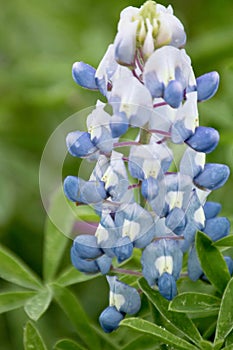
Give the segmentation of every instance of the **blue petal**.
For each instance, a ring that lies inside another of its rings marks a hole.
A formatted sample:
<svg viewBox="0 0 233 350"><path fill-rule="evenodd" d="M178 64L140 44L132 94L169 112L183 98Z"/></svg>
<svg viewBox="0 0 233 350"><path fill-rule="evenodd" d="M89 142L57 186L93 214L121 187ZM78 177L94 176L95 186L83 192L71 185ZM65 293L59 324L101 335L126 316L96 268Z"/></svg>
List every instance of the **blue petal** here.
<svg viewBox="0 0 233 350"><path fill-rule="evenodd" d="M117 311L117 309L113 306L109 306L103 311L99 317L99 321L102 328L106 333L110 333L115 330L119 327L119 323L123 320L124 316L121 312Z"/></svg>
<svg viewBox="0 0 233 350"><path fill-rule="evenodd" d="M67 147L69 152L71 155L79 158L88 156L88 155L93 153L98 150L97 149L92 143L90 138L90 134L88 132L74 131L76 132L71 132L67 135L66 140Z"/></svg>
<svg viewBox="0 0 233 350"><path fill-rule="evenodd" d="M110 288L111 293L110 296L110 302L114 302L116 303L115 307L116 307L118 311L132 315L138 312L141 306L141 301L140 296L137 290L134 288L124 283L117 280L116 276L107 276L107 278ZM123 298L118 299L120 295ZM117 301L120 300L119 302Z"/></svg>
<svg viewBox="0 0 233 350"><path fill-rule="evenodd" d="M166 220L165 222L167 227L169 227L172 231L178 235L182 234L186 224L186 217L184 212L182 209L175 207L175 208L171 210L166 218Z"/></svg>
<svg viewBox="0 0 233 350"><path fill-rule="evenodd" d="M170 106L174 108L178 108L183 99L184 91L184 90L180 82L175 80L171 80L165 89L164 94L164 99Z"/></svg>
<svg viewBox="0 0 233 350"><path fill-rule="evenodd" d="M164 83L163 83L159 81L155 72L152 71L147 73L144 76L145 86L147 87L151 94L153 98L158 98L163 96L164 92Z"/></svg>
<svg viewBox="0 0 233 350"><path fill-rule="evenodd" d="M203 273L194 245L193 245L189 253L188 260L188 274L190 279L194 281L197 281Z"/></svg>
<svg viewBox="0 0 233 350"><path fill-rule="evenodd" d="M97 273L99 270L98 266L95 260L86 260L79 257L76 250L75 250L73 246L71 249L71 261L75 268L82 272L87 273Z"/></svg>
<svg viewBox="0 0 233 350"><path fill-rule="evenodd" d="M104 187L104 183L101 181L85 181L80 178L73 176L69 176L65 178L64 183L64 192L67 198L72 201L77 202L88 204L97 203L101 201L106 198L106 192Z"/></svg>
<svg viewBox="0 0 233 350"><path fill-rule="evenodd" d="M219 135L218 131L213 128L200 126L195 129L195 133L191 137L184 141L190 146L190 147L199 152L209 153L213 151L216 147L219 141Z"/></svg>
<svg viewBox="0 0 233 350"><path fill-rule="evenodd" d="M203 207L206 219L210 219L216 217L219 213L220 212L222 207L220 203L215 202L207 201Z"/></svg>
<svg viewBox="0 0 233 350"><path fill-rule="evenodd" d="M113 247L113 251L117 258L119 263L120 263L127 259L132 255L133 251L133 245L128 236L124 236L126 237L122 237L117 240L114 249Z"/></svg>
<svg viewBox="0 0 233 350"><path fill-rule="evenodd" d="M228 235L230 231L230 224L229 220L225 217L217 217L210 219L206 220L206 224L204 229L202 230L214 241L216 241Z"/></svg>
<svg viewBox="0 0 233 350"><path fill-rule="evenodd" d="M216 92L218 88L219 84L219 75L217 72L213 71L214 72L207 73L197 78L196 81L197 85L198 101L204 101L210 99Z"/></svg>
<svg viewBox="0 0 233 350"><path fill-rule="evenodd" d="M93 90L98 90L98 88L95 82L95 77L96 69L91 66L85 63L81 62L77 62L73 64L72 71L72 75L75 82L79 85L85 88Z"/></svg>
<svg viewBox="0 0 233 350"><path fill-rule="evenodd" d="M224 259L228 267L228 269L231 276L233 273L233 261L231 257L229 256L224 256Z"/></svg>
<svg viewBox="0 0 233 350"><path fill-rule="evenodd" d="M157 179L156 179L152 177L147 178L149 179L145 179L142 181L141 188L141 192L144 198L150 201L151 200L153 200L158 194L158 183Z"/></svg>
<svg viewBox="0 0 233 350"><path fill-rule="evenodd" d="M79 197L78 193L80 186L80 181L84 181L79 178L74 176L67 176L64 181L63 188L64 188L64 192L67 198L72 201L74 202L78 202Z"/></svg>
<svg viewBox="0 0 233 350"><path fill-rule="evenodd" d="M172 300L176 295L177 293L177 289L175 280L173 276L167 273L163 273L160 277L158 281L158 285L159 291L162 296L168 300Z"/></svg>
<svg viewBox="0 0 233 350"><path fill-rule="evenodd" d="M194 178L194 183L202 188L205 188L211 190L215 190L223 186L227 180L229 176L230 172L228 166L221 164L207 163L204 168L204 169L199 175Z"/></svg>
<svg viewBox="0 0 233 350"><path fill-rule="evenodd" d="M171 136L172 142L176 143L177 144L182 143L187 139L193 134L192 130L186 128L185 124L183 120L178 120L172 125L171 132Z"/></svg>
<svg viewBox="0 0 233 350"><path fill-rule="evenodd" d="M82 234L84 235L77 236L74 241L73 244L73 246L78 256L83 259L92 259L102 255L102 251L101 250L98 246L96 237L92 235Z"/></svg>
<svg viewBox="0 0 233 350"><path fill-rule="evenodd" d="M118 113L113 115L110 121L110 128L112 133L112 137L117 138L115 137L119 137L122 135L128 130L129 124L128 120L125 114L125 113L121 112L123 113Z"/></svg>
<svg viewBox="0 0 233 350"><path fill-rule="evenodd" d="M104 275L108 273L111 267L112 263L112 258L109 257L105 254L103 255L102 256L97 258L96 261L96 262L101 273L102 274Z"/></svg>

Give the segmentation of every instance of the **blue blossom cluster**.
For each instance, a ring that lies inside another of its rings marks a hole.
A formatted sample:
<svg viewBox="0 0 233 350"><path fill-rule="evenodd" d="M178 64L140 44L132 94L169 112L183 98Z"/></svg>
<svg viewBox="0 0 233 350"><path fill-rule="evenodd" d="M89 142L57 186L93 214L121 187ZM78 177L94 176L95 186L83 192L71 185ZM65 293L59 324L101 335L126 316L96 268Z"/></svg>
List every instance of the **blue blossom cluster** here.
<svg viewBox="0 0 233 350"><path fill-rule="evenodd" d="M73 156L97 162L88 181L76 176L67 176L64 181L64 192L68 199L76 203L92 206L100 218L95 235L87 234L78 235L75 239L71 251L71 259L74 266L83 273L96 273L109 274L107 278L110 288L109 306L100 314L100 323L105 333L115 330L126 314L134 314L139 311L141 303L139 293L136 289L123 283L113 275L115 266L124 262L132 257L134 249L141 249L142 274L152 288L157 288L166 299L171 300L177 293L176 281L180 277L184 252L188 254L188 275L193 281L204 276L197 256L194 243L197 230L203 231L214 241L228 235L230 227L228 218L217 216L221 208L220 204L207 201L207 195L224 185L229 175L229 168L224 164L206 163L206 155L214 150L219 140L218 131L210 127L199 126L198 103L212 97L218 89L219 77L218 72L211 72L196 78L194 74L190 59L185 50L186 35L182 23L174 16L172 6L165 7L148 0L141 8L128 7L122 11L115 40L108 48L97 69L83 62L76 62L73 66L72 72L75 82L84 88L100 91L105 98L105 102L98 101L95 107L87 118L87 131L74 131L69 133L66 140L69 153ZM184 152L174 172L173 144L181 145ZM135 129L136 138L126 138L130 129ZM227 256L226 262L232 274L233 261ZM116 151L121 146L122 152Z"/></svg>

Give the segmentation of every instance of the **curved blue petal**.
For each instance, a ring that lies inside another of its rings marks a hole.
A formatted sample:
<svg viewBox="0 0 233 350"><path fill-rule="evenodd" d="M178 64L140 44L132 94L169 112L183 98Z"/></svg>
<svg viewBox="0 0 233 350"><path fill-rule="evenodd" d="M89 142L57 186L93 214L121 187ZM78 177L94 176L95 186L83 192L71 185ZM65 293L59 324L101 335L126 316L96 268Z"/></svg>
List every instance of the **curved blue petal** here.
<svg viewBox="0 0 233 350"><path fill-rule="evenodd" d="M158 183L157 179L154 178L150 176L149 178L143 180L141 184L141 192L144 198L150 201L151 200L152 200L157 196L159 191L158 187Z"/></svg>
<svg viewBox="0 0 233 350"><path fill-rule="evenodd" d="M141 306L141 301L140 296L137 290L134 288L122 282L118 281L117 277L115 276L107 276L108 284L109 282L110 292L110 306L115 306L118 311L124 313L130 314L130 315L134 314L138 312Z"/></svg>
<svg viewBox="0 0 233 350"><path fill-rule="evenodd" d="M133 251L133 245L128 236L123 236L125 237L121 237L116 241L115 246L113 249L113 251L116 256L119 263L120 263L127 259L132 255Z"/></svg>
<svg viewBox="0 0 233 350"><path fill-rule="evenodd" d="M98 90L98 88L95 81L95 77L96 69L89 65L83 62L76 62L73 64L72 71L72 75L75 82L79 85L85 88L92 90Z"/></svg>
<svg viewBox="0 0 233 350"><path fill-rule="evenodd" d="M83 259L93 259L102 255L102 251L101 250L98 246L96 237L92 235L82 234L84 235L77 236L74 241L73 243L73 247L75 250L78 256Z"/></svg>
<svg viewBox="0 0 233 350"><path fill-rule="evenodd" d="M112 258L111 258L105 254L101 256L96 259L96 264L97 264L99 269L101 273L102 274L104 275L108 273L111 267L112 263Z"/></svg>
<svg viewBox="0 0 233 350"><path fill-rule="evenodd" d="M230 224L229 220L225 217L217 217L210 219L206 220L206 224L204 229L202 230L214 241L216 241L228 235L230 231Z"/></svg>
<svg viewBox="0 0 233 350"><path fill-rule="evenodd" d="M195 129L195 133L189 138L184 142L190 146L190 147L199 152L209 153L213 151L216 147L219 141L219 135L218 131L213 128L200 126Z"/></svg>
<svg viewBox="0 0 233 350"><path fill-rule="evenodd" d="M164 272L160 277L158 281L158 285L159 291L162 296L168 300L172 300L177 294L177 289L175 280L173 276L168 273Z"/></svg>
<svg viewBox="0 0 233 350"><path fill-rule="evenodd" d="M73 246L71 249L71 261L74 267L80 271L86 273L95 273L99 272L99 269L97 264L95 260L86 260L79 257L76 250L75 250Z"/></svg>
<svg viewBox="0 0 233 350"><path fill-rule="evenodd" d="M204 169L199 175L194 178L194 182L197 186L211 190L215 190L223 186L227 180L230 174L230 171L228 166L223 164L207 163L204 168Z"/></svg>
<svg viewBox="0 0 233 350"><path fill-rule="evenodd" d="M221 210L222 207L220 203L215 202L207 201L203 207L206 219L211 219L217 216Z"/></svg>
<svg viewBox="0 0 233 350"><path fill-rule="evenodd" d="M197 254L197 253L195 248L193 244L192 246L189 253L188 260L188 275L191 280L196 281L198 280L203 273L199 260Z"/></svg>
<svg viewBox="0 0 233 350"><path fill-rule="evenodd" d="M197 78L196 81L197 85L198 101L204 101L210 99L216 92L218 88L219 84L219 74L215 71L213 71L205 74Z"/></svg>
<svg viewBox="0 0 233 350"><path fill-rule="evenodd" d="M90 134L87 132L75 131L69 133L66 138L66 142L68 150L71 155L79 158L88 156L89 155L97 151L97 149L92 142L90 138Z"/></svg>
<svg viewBox="0 0 233 350"><path fill-rule="evenodd" d="M171 80L166 87L164 93L164 99L170 106L174 108L178 108L180 105L183 99L184 94L184 90L181 83L179 81L175 80Z"/></svg>
<svg viewBox="0 0 233 350"><path fill-rule="evenodd" d="M166 218L166 219L165 223L167 227L169 227L172 231L178 235L182 234L186 224L186 218L185 213L182 209L175 207L175 208L171 210Z"/></svg>
<svg viewBox="0 0 233 350"><path fill-rule="evenodd" d="M123 320L124 316L121 312L117 311L117 309L113 306L109 306L103 311L99 317L99 321L102 328L106 333L109 333L115 330L119 327L119 323Z"/></svg>

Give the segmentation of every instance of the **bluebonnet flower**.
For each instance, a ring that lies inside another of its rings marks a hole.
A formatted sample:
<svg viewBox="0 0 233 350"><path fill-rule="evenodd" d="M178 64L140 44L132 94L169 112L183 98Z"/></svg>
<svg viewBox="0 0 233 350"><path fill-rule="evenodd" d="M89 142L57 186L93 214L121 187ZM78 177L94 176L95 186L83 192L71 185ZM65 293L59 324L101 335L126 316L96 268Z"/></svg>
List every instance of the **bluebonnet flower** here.
<svg viewBox="0 0 233 350"><path fill-rule="evenodd" d="M145 64L143 75L143 80L154 98L163 97L166 102L173 108L178 108L183 100L185 90L196 85L195 77L192 68L190 59L184 49L180 50L171 46L164 46L153 53Z"/></svg>
<svg viewBox="0 0 233 350"><path fill-rule="evenodd" d="M109 305L101 314L99 318L100 323L104 331L108 333L118 328L120 321L124 318L126 314L132 315L138 312L141 306L141 301L140 296L136 289L129 286L124 283L119 281L115 276L107 276L107 280L110 288Z"/></svg>
<svg viewBox="0 0 233 350"><path fill-rule="evenodd" d="M173 15L173 11L171 5L167 8L159 4L157 4L153 1L147 1L140 9L133 7L128 7L121 12L120 20L118 26L118 33L114 42L116 60L120 63L126 65L133 65L136 49L140 48L144 57L147 58L152 54L155 49L164 45L171 45L176 47L180 47L184 45L186 40L186 35L183 26L179 20Z"/></svg>
<svg viewBox="0 0 233 350"><path fill-rule="evenodd" d="M87 131L73 131L68 134L66 140L68 151L72 156L97 162L88 180L73 176L66 177L64 181L64 193L69 200L87 205L92 205L99 217L98 225L94 235L88 234L77 236L71 250L71 261L76 268L85 273L117 273L116 265L123 263L128 265L128 259L134 256L134 248L142 250L141 262L143 275L152 288L157 288L163 297L170 301L177 293L176 282L180 276L184 252L188 254L188 275L193 280L200 278L206 279L199 262L194 243L197 230L201 230L215 241L229 234L230 226L228 219L224 217L217 217L221 208L221 204L207 201L208 195L225 184L229 176L229 167L223 164L206 163L206 155L215 149L219 141L218 131L213 128L199 125L198 103L209 99L216 93L219 83L219 74L214 71L195 77L190 58L183 47L186 41L186 35L182 24L174 15L171 6L165 7L149 0L140 8L128 7L122 11L118 25L118 31L113 43L109 45L97 69L83 62L77 62L73 65L72 74L76 83L85 88L92 90L99 90L105 98L105 102L97 101L95 108L87 117ZM137 313L140 307L140 297L137 290L119 281L116 276L107 276L110 289L109 305L101 314L99 320L104 332L111 332L117 328L125 315ZM178 145L183 152L177 165L173 161L173 144ZM226 255L225 260L231 275L233 270L233 260ZM115 148L123 146L124 151L117 152ZM133 127L135 133L128 132Z"/></svg>
<svg viewBox="0 0 233 350"><path fill-rule="evenodd" d="M112 263L112 259L103 253L103 251L98 247L97 240L95 236L87 235L81 235L76 237L76 238L71 249L71 260L73 265L79 270L85 273L96 273L100 271L103 275L104 274L108 273Z"/></svg>
<svg viewBox="0 0 233 350"><path fill-rule="evenodd" d="M182 266L183 253L182 252L177 241L162 239L161 240L155 241L148 245L143 252L141 260L142 266L142 272L145 278L151 287L155 287L155 285L158 285L160 293L167 299L170 300L176 295L177 291L175 282L179 277Z"/></svg>

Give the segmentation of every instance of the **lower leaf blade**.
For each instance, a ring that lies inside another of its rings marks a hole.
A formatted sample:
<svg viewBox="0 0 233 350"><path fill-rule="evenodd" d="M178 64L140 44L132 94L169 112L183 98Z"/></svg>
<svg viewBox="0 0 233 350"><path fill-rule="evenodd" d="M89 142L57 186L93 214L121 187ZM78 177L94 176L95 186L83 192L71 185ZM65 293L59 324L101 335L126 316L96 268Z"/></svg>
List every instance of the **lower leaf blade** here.
<svg viewBox="0 0 233 350"><path fill-rule="evenodd" d="M32 322L29 321L26 325L24 329L24 350L47 350L47 348L39 332Z"/></svg>
<svg viewBox="0 0 233 350"><path fill-rule="evenodd" d="M226 288L223 295L218 318L217 322L216 333L215 342L219 341L220 340L224 340L227 336L232 331L233 327L233 279L232 277Z"/></svg>
<svg viewBox="0 0 233 350"><path fill-rule="evenodd" d="M26 302L24 309L27 314L32 320L37 321L46 311L50 304L52 300L52 294L51 289L47 288L39 292Z"/></svg>
<svg viewBox="0 0 233 350"><path fill-rule="evenodd" d="M153 336L157 339L161 341L166 345L166 344L175 346L176 349L191 350L196 350L197 348L193 345L182 339L174 335L161 327L158 326L148 321L142 319L136 318L128 318L121 321L120 325L128 327L143 333L152 335Z"/></svg>
<svg viewBox="0 0 233 350"><path fill-rule="evenodd" d="M82 307L79 303L78 300L73 293L66 288L60 286L53 283L52 287L55 299L65 313L68 317L75 328L79 336L87 346L91 349L100 349L99 339L96 334L91 325L91 323L87 316Z"/></svg>
<svg viewBox="0 0 233 350"><path fill-rule="evenodd" d="M67 339L62 339L55 344L54 349L55 350L86 350L86 349L77 343L71 340Z"/></svg>
<svg viewBox="0 0 233 350"><path fill-rule="evenodd" d="M31 298L36 294L33 292L17 291L19 292L11 292L1 293L0 296L0 313L8 312L8 311L16 309L21 307Z"/></svg>

